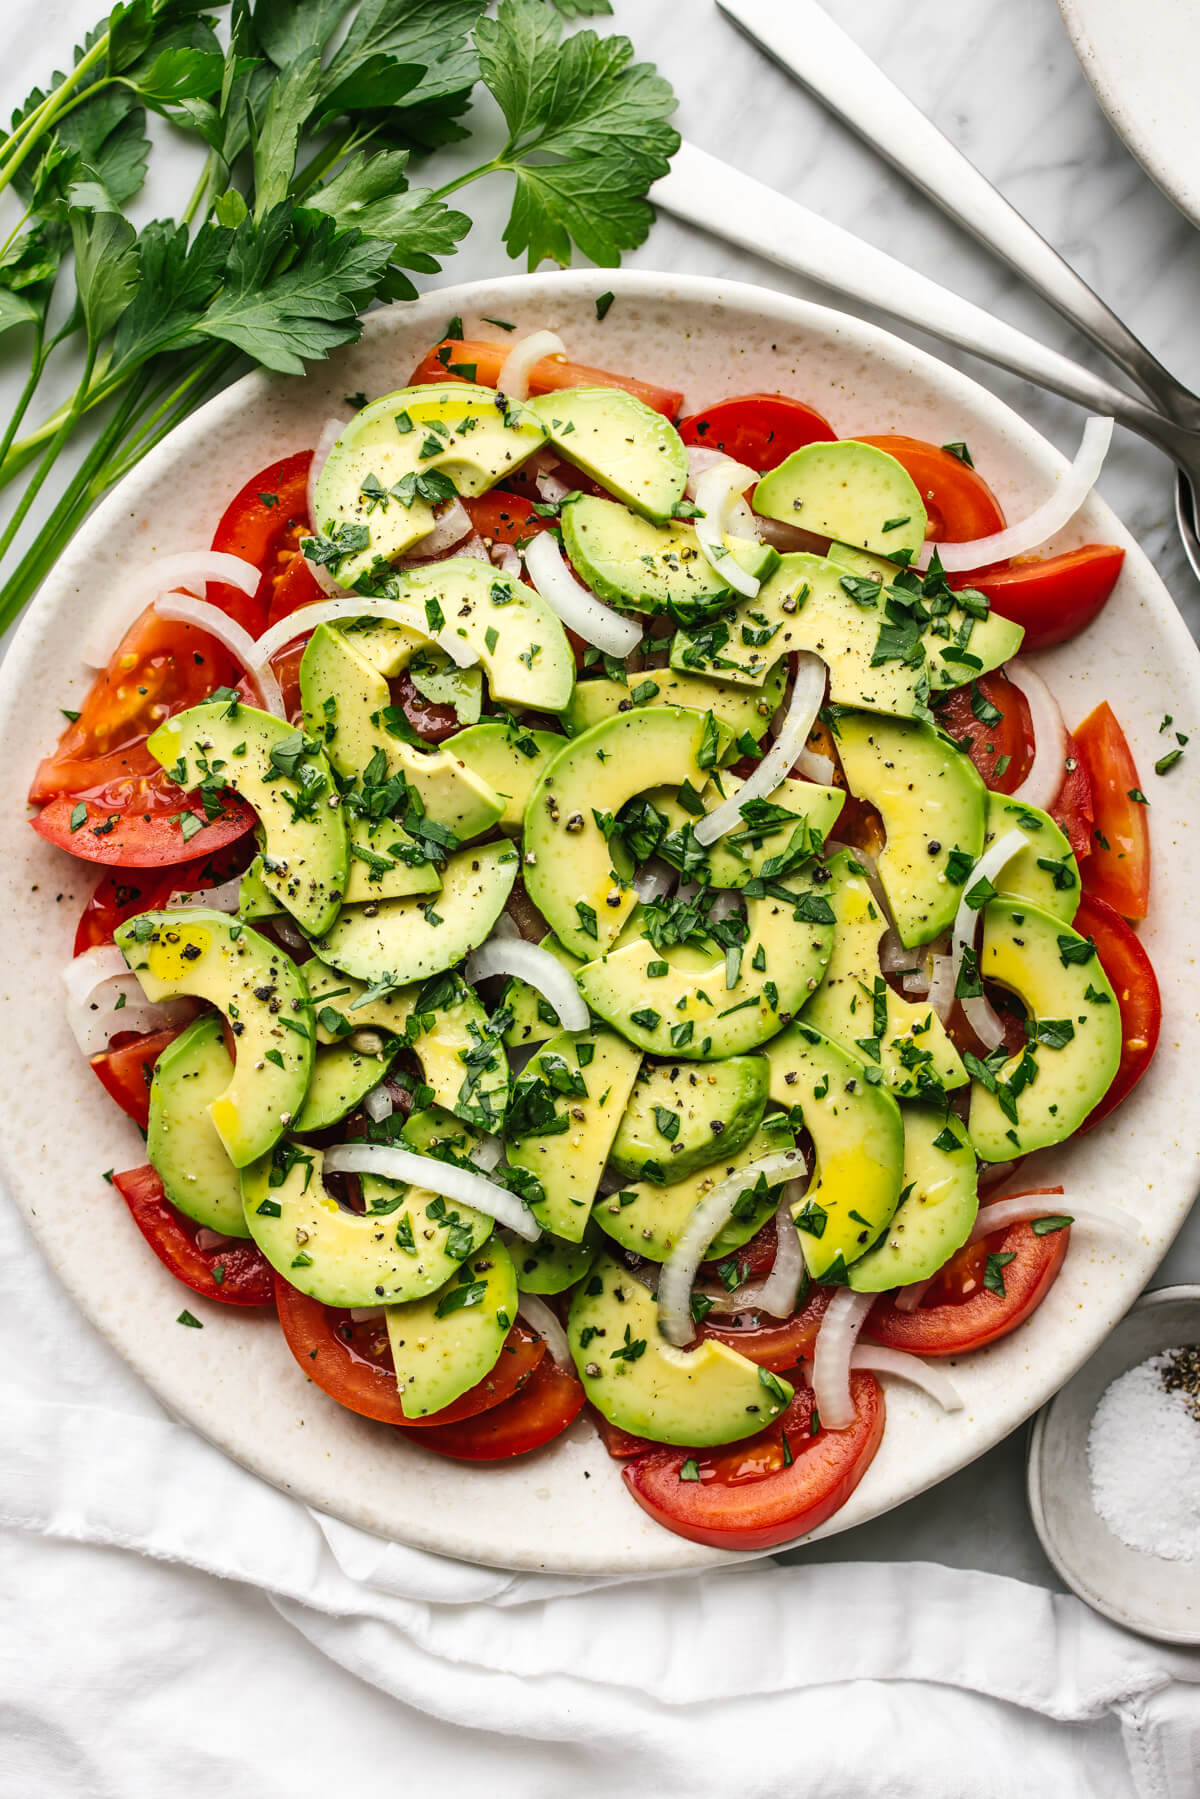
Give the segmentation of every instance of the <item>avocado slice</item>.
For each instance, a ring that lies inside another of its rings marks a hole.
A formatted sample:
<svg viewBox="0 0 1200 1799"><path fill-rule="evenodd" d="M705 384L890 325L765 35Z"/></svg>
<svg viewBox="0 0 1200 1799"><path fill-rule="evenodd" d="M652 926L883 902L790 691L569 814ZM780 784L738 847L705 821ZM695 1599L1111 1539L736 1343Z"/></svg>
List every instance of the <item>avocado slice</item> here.
<svg viewBox="0 0 1200 1799"><path fill-rule="evenodd" d="M522 829L525 810L532 788L552 758L563 747L565 739L561 733L542 730L529 730L518 725L487 721L474 725L456 734L451 741L451 753L475 773L504 803L504 810L497 822L506 833L515 834Z"/></svg>
<svg viewBox="0 0 1200 1799"><path fill-rule="evenodd" d="M664 1443L701 1447L736 1441L761 1431L789 1405L794 1391L787 1381L768 1373L725 1345L709 1338L690 1351L674 1348L659 1335L655 1297L616 1260L604 1254L573 1296L567 1330L571 1352L589 1400L607 1421L621 1429Z"/></svg>
<svg viewBox="0 0 1200 1799"><path fill-rule="evenodd" d="M937 1099L942 1092L965 1084L968 1075L940 1019L927 1002L908 1001L893 990L880 972L878 946L887 922L876 906L864 872L849 850L831 857L826 866L828 881L823 890L837 919L833 947L822 983L804 1008L804 1021L880 1068L884 1080L898 1096Z"/></svg>
<svg viewBox="0 0 1200 1799"><path fill-rule="evenodd" d="M575 678L574 656L561 621L534 588L475 557L453 557L404 571L397 594L422 606L428 619L444 621L479 657L493 702L554 712L562 710L569 701Z"/></svg>
<svg viewBox="0 0 1200 1799"><path fill-rule="evenodd" d="M228 1018L236 1044L236 1062L226 1088L208 1102L209 1115L233 1164L240 1168L264 1154L275 1143L301 1108L311 1075L314 1054L312 1008L303 974L285 953L247 925L202 907L144 913L121 924L114 939L151 1003L190 995L210 1002Z"/></svg>
<svg viewBox="0 0 1200 1799"><path fill-rule="evenodd" d="M774 1113L764 1118L760 1127L743 1147L712 1165L663 1186L649 1180L634 1181L621 1190L596 1201L592 1219L621 1248L654 1261L665 1262L696 1206L721 1180L770 1153L794 1147L795 1135L784 1114ZM774 1212L778 1203L777 1187L760 1193L752 1191L740 1198L731 1217L709 1245L707 1259L716 1260L729 1255L753 1237Z"/></svg>
<svg viewBox="0 0 1200 1799"><path fill-rule="evenodd" d="M845 791L789 776L769 795L766 805L776 810L774 814L759 809L752 814L756 823L729 831L708 850L705 871L710 886L722 889L741 889L752 879L764 876L765 865L784 856L789 868L799 865L793 858L817 855L836 823L846 800ZM698 816L669 789L653 789L645 798L668 822L668 833L655 852L674 866L681 866L685 844L690 853L695 847L691 839L677 838ZM741 791L745 780L727 772L710 781L699 797L705 813ZM766 879L780 875L778 865L766 872Z"/></svg>
<svg viewBox="0 0 1200 1799"><path fill-rule="evenodd" d="M147 1154L171 1203L202 1226L229 1236L246 1237L249 1233L243 1218L239 1177L213 1122L208 1106L230 1087L235 1065L226 1050L219 1016L206 1012L189 1026L157 1057L150 1092Z"/></svg>
<svg viewBox="0 0 1200 1799"><path fill-rule="evenodd" d="M841 1272L863 1255L892 1217L900 1197L905 1137L899 1107L885 1086L868 1078L873 1065L800 1020L769 1045L770 1098L792 1109L788 1117L808 1130L815 1154L814 1172L804 1197L792 1209L810 1275L819 1281Z"/></svg>
<svg viewBox="0 0 1200 1799"><path fill-rule="evenodd" d="M302 1106L291 1123L292 1131L301 1135L327 1129L347 1116L383 1078L400 1046L397 1039L376 1054L367 1054L345 1043L317 1049L310 1083Z"/></svg>
<svg viewBox="0 0 1200 1799"><path fill-rule="evenodd" d="M434 505L447 496L426 479L433 473L448 481L457 495L477 496L514 471L545 441L537 419L522 404L501 400L494 389L457 381L400 390L375 400L356 413L331 450L316 482L313 525L325 538L346 545L345 553L328 561L332 574L346 588L408 551L434 528Z"/></svg>
<svg viewBox="0 0 1200 1799"><path fill-rule="evenodd" d="M839 714L834 733L850 792L874 805L882 816L887 841L876 862L899 939L907 948L927 943L953 924L968 867L954 878L950 871L961 864L964 853L972 866L983 852L987 790L970 760L941 733L915 720L889 718L858 712Z"/></svg>
<svg viewBox="0 0 1200 1799"><path fill-rule="evenodd" d="M300 663L299 682L306 729L324 744L333 767L343 779L358 783L376 756L383 756L382 779L400 777L414 789L425 816L463 842L491 828L504 811L504 802L451 752L440 747L423 751L388 732L391 701L386 679L343 630L323 624L314 631Z"/></svg>
<svg viewBox="0 0 1200 1799"><path fill-rule="evenodd" d="M768 1066L762 1055L733 1056L704 1069L677 1063L641 1068L610 1150L609 1162L622 1176L666 1185L737 1152L758 1129L767 1102Z"/></svg>
<svg viewBox="0 0 1200 1799"><path fill-rule="evenodd" d="M519 1293L513 1263L503 1244L494 1236L439 1289L425 1298L386 1308L386 1324L404 1416L421 1419L443 1409L485 1377L499 1359L516 1314Z"/></svg>
<svg viewBox="0 0 1200 1799"><path fill-rule="evenodd" d="M988 793L985 847L1015 828L1027 837L1029 845L1012 857L992 880L998 894L1030 900L1042 910L1071 924L1078 909L1082 894L1078 865L1066 836L1047 813L995 792Z"/></svg>
<svg viewBox="0 0 1200 1799"><path fill-rule="evenodd" d="M883 1235L849 1268L849 1285L858 1292L880 1292L932 1277L968 1238L978 1210L976 1157L959 1118L942 1108L907 1103L901 1106L904 1131L904 1162L900 1202Z"/></svg>
<svg viewBox="0 0 1200 1799"><path fill-rule="evenodd" d="M452 1206L434 1190L379 1183L379 1197L368 1198L364 1214L342 1208L324 1186L322 1150L288 1138L242 1171L243 1209L250 1233L267 1260L298 1290L334 1307L354 1307L398 1303L422 1297L443 1285L492 1232L494 1220L471 1208Z"/></svg>
<svg viewBox="0 0 1200 1799"><path fill-rule="evenodd" d="M1026 1047L998 1067L987 1066L990 1079L973 1078L968 1128L975 1150L984 1162L1003 1161L1062 1141L1078 1128L1111 1085L1120 1063L1122 1036L1119 1008L1092 941L1024 899L993 899L984 907L980 975L1014 992L1026 1007Z"/></svg>
<svg viewBox="0 0 1200 1799"><path fill-rule="evenodd" d="M603 1239L593 1220L589 1220L582 1241L572 1244L545 1231L533 1245L511 1238L507 1244L514 1261L519 1291L543 1295L550 1295L565 1291L586 1275L599 1251Z"/></svg>
<svg viewBox="0 0 1200 1799"><path fill-rule="evenodd" d="M441 891L427 901L419 897L384 901L366 907L345 907L331 929L313 943L317 954L329 964L370 984L397 987L435 975L460 961L488 936L511 891L518 867L517 851L506 841L458 851L445 864Z"/></svg>
<svg viewBox="0 0 1200 1799"><path fill-rule="evenodd" d="M713 1061L754 1049L774 1035L815 993L835 945L829 905L812 884L792 875L783 886L792 899L773 896L746 900L748 935L736 964L716 940L657 948L645 935L619 945L578 971L577 983L591 1009L644 1051L666 1058Z"/></svg>
<svg viewBox="0 0 1200 1799"><path fill-rule="evenodd" d="M796 451L760 480L751 499L754 512L886 557L907 552L911 560L923 546L928 518L919 490L900 462L883 450L851 440L807 444Z"/></svg>
<svg viewBox="0 0 1200 1799"><path fill-rule="evenodd" d="M234 790L256 810L264 835L262 884L308 934L317 935L333 922L344 898L348 869L347 835L332 771L319 743L282 719L237 701L210 701L167 718L148 739L147 748L185 792L209 784Z"/></svg>
<svg viewBox="0 0 1200 1799"><path fill-rule="evenodd" d="M997 668L1017 654L1024 638L1024 627L991 610L982 619L953 603L940 618L937 636L930 632L924 636L925 662L931 689L935 692L962 686L966 680ZM899 564L840 543L831 543L828 558L850 574L890 584L902 570Z"/></svg>
<svg viewBox="0 0 1200 1799"><path fill-rule="evenodd" d="M528 1047L545 1041L558 1032L561 1027L557 1014L540 993L518 977L509 977L501 991L500 1009L512 1009L513 1021L504 1034L504 1042L510 1048ZM540 940L540 946L573 975L585 964L565 950L552 932Z"/></svg>
<svg viewBox="0 0 1200 1799"><path fill-rule="evenodd" d="M604 1166L641 1061L640 1054L614 1033L598 1028L586 1033L561 1032L549 1040L531 1059L514 1086L506 1127L508 1164L532 1174L540 1184L542 1197L531 1199L531 1209L543 1229L568 1242L581 1243Z"/></svg>
<svg viewBox="0 0 1200 1799"><path fill-rule="evenodd" d="M541 395L527 403L561 457L588 475L616 499L651 521L665 525L683 495L688 476L688 455L675 427L665 417L628 392L617 388L581 387Z"/></svg>
<svg viewBox="0 0 1200 1799"><path fill-rule="evenodd" d="M346 904L366 904L377 900L407 897L414 894L432 894L440 890L441 880L436 864L427 859L408 832L387 817L376 821L352 813L347 817L349 868L344 899Z"/></svg>
<svg viewBox="0 0 1200 1799"><path fill-rule="evenodd" d="M536 781L527 804L524 831L524 881L530 897L567 951L587 959L614 942L637 897L614 868L614 851L599 821L607 814L613 817L652 780L665 779L677 787L688 781L698 790L705 785L720 744L715 720L680 707L656 706L611 717L567 742Z"/></svg>
<svg viewBox="0 0 1200 1799"><path fill-rule="evenodd" d="M760 742L783 698L788 676L787 660L780 660L768 673L759 692L738 688L721 680L657 667L633 675L629 685L605 678L589 678L578 682L561 720L569 736L577 736L608 717L651 705L682 706L704 713L709 711L732 735L733 740L718 760L732 760Z"/></svg>
<svg viewBox="0 0 1200 1799"><path fill-rule="evenodd" d="M604 603L653 615L669 612L674 619L699 623L733 597L733 591L704 556L693 528L679 522L659 526L637 516L613 501L582 495L563 506L560 517L564 548L574 572ZM778 554L772 547L750 539L727 536L725 542L733 559L745 572L764 580L778 564Z"/></svg>

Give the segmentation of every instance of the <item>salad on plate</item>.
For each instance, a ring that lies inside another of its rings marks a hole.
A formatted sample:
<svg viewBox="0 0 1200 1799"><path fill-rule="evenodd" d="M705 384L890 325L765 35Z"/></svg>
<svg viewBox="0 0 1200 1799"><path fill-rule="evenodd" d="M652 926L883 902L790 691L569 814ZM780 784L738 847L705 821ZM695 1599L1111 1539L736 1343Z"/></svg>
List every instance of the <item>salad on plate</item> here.
<svg viewBox="0 0 1200 1799"><path fill-rule="evenodd" d="M894 434L847 439L801 398L754 393L687 413L681 392L575 363L553 332L467 342L456 319L399 392L353 398L306 449L256 471L217 522L211 548L162 558L127 580L85 647L97 677L31 786L34 830L99 871L65 976L70 1024L96 1076L146 1135L146 1165L111 1176L117 1200L179 1282L214 1304L274 1308L296 1363L326 1396L439 1455L486 1462L537 1451L588 1411L637 1502L670 1531L739 1551L788 1542L829 1519L859 1483L882 1440L887 1382L911 1382L947 1409L961 1404L946 1365L1018 1328L1049 1292L1079 1230L1121 1223L1018 1174L1024 1158L1090 1129L1128 1095L1155 1053L1158 985L1133 925L1148 911L1150 862L1144 795L1122 727L1106 703L1069 731L1035 655L1087 628L1118 581L1119 546L1031 556L1067 524L1095 481L1107 429L1091 420L1077 462L1039 511L1011 526L967 449Z"/></svg>

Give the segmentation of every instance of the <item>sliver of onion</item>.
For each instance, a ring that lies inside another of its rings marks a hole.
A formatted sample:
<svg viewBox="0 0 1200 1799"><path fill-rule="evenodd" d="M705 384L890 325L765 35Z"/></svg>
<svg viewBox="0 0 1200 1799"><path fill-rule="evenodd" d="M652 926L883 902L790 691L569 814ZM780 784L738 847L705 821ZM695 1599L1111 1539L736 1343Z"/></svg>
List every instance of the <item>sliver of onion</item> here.
<svg viewBox="0 0 1200 1799"><path fill-rule="evenodd" d="M1029 706L1034 748L1033 762L1025 779L1011 796L1012 801L1048 811L1057 797L1066 774L1067 732L1060 708L1041 676L1022 660L1014 659L1005 665L1005 675L1024 696Z"/></svg>
<svg viewBox="0 0 1200 1799"><path fill-rule="evenodd" d="M1044 502L1023 520L989 536L964 542L937 544L938 555L946 572L972 571L1025 554L1043 544L1066 526L1086 500L1099 477L1112 439L1113 419L1093 416L1086 421L1077 455Z"/></svg>
<svg viewBox="0 0 1200 1799"><path fill-rule="evenodd" d="M424 537L414 542L399 565L412 564L417 565L441 554L446 550L462 542L472 531L470 515L459 499L455 498L447 502L435 516L434 526Z"/></svg>
<svg viewBox="0 0 1200 1799"><path fill-rule="evenodd" d="M849 1380L852 1355L858 1335L876 1298L876 1294L861 1294L840 1286L834 1293L819 1326L813 1358L812 1383L816 1407L822 1427L838 1430L848 1427L856 1418Z"/></svg>
<svg viewBox="0 0 1200 1799"><path fill-rule="evenodd" d="M557 1365L569 1371L575 1372L566 1334L560 1322L548 1305L536 1295L523 1292L518 1297L517 1312L535 1332L544 1339L547 1351Z"/></svg>
<svg viewBox="0 0 1200 1799"><path fill-rule="evenodd" d="M515 976L540 992L556 1013L566 1031L586 1031L589 1023L588 1007L580 994L574 977L546 950L517 938L493 938L472 952L466 963L466 977L472 983L500 974Z"/></svg>
<svg viewBox="0 0 1200 1799"><path fill-rule="evenodd" d="M704 470L695 481L696 504L700 512L693 522L698 542L705 559L723 582L743 597L752 598L758 594L761 582L742 568L725 543L725 534L731 527L730 513L736 503L757 479L756 472L730 458L723 458L720 463Z"/></svg>
<svg viewBox="0 0 1200 1799"><path fill-rule="evenodd" d="M521 338L513 345L501 366L496 381L496 390L515 402L528 399L530 377L537 364L548 357L566 360L566 348L559 335L548 330L540 330Z"/></svg>
<svg viewBox="0 0 1200 1799"><path fill-rule="evenodd" d="M799 1150L773 1152L747 1164L715 1185L692 1209L662 1269L658 1295L659 1326L663 1336L678 1348L691 1343L696 1331L691 1312L691 1297L696 1274L712 1241L728 1221L741 1193L752 1190L761 1176L771 1185L782 1178L797 1178L805 1173L803 1158Z"/></svg>
<svg viewBox="0 0 1200 1799"><path fill-rule="evenodd" d="M929 1364L916 1355L870 1344L854 1346L850 1358L850 1368L892 1375L918 1387L948 1412L962 1409L963 1401L956 1387L944 1371ZM821 1423L827 1422L822 1412Z"/></svg>
<svg viewBox="0 0 1200 1799"><path fill-rule="evenodd" d="M382 1083L366 1093L362 1101L363 1109L372 1122L379 1123L391 1116L394 1109L393 1099L385 1084Z"/></svg>
<svg viewBox="0 0 1200 1799"><path fill-rule="evenodd" d="M448 626L437 632L431 631L425 613L413 602L363 596L350 596L314 602L295 611L271 627L256 642L256 652L265 661L297 638L313 631L321 624L345 618L377 618L418 632L441 647L460 668L470 666L478 660L476 653Z"/></svg>
<svg viewBox="0 0 1200 1799"><path fill-rule="evenodd" d="M85 636L81 659L91 668L105 667L116 645L136 619L160 595L184 585L202 589L211 581L234 586L250 598L255 595L262 578L259 570L249 561L226 552L195 550L159 557L122 585L120 596L94 618Z"/></svg>
<svg viewBox="0 0 1200 1799"><path fill-rule="evenodd" d="M772 746L736 792L723 801L695 825L695 837L700 846L707 847L741 823L743 806L753 799L766 799L778 787L795 763L806 741L823 699L827 672L826 664L813 653L801 651L797 656L797 667L791 695L781 727Z"/></svg>
<svg viewBox="0 0 1200 1799"><path fill-rule="evenodd" d="M624 617L603 604L575 579L550 532L534 535L523 552L526 569L538 593L565 626L606 654L626 656L642 640L642 625Z"/></svg>
<svg viewBox="0 0 1200 1799"><path fill-rule="evenodd" d="M531 1243L541 1235L541 1228L524 1202L514 1193L481 1175L395 1146L357 1143L347 1143L327 1150L324 1165L331 1172L357 1174L378 1174L385 1178L426 1188L441 1196L485 1213Z"/></svg>
<svg viewBox="0 0 1200 1799"><path fill-rule="evenodd" d="M1059 1186L1002 1197L980 1208L968 1242L975 1243L996 1232L1020 1223L1047 1217L1070 1216L1073 1224L1097 1224L1136 1234L1136 1226L1132 1218L1121 1209L1093 1200L1083 1207L1072 1206L1069 1215L1063 1208L1045 1203L1046 1199L1062 1198L1064 1190Z"/></svg>
<svg viewBox="0 0 1200 1799"><path fill-rule="evenodd" d="M226 882L211 888L186 891L180 890L172 891L166 902L166 909L175 909L193 906L200 906L227 914L236 914L239 906L242 876L236 875Z"/></svg>
<svg viewBox="0 0 1200 1799"><path fill-rule="evenodd" d="M1012 857L1027 846L1028 839L1020 830L1014 830L1003 834L983 853L965 880L954 922L950 971L946 979L952 996L956 991L965 953L973 947L979 913L968 904L969 893L982 880L993 881ZM990 1051L1004 1041L1003 1025L985 997L979 995L961 1000L964 1014L971 1028Z"/></svg>
<svg viewBox="0 0 1200 1799"><path fill-rule="evenodd" d="M172 592L155 599L155 610L161 618L192 624L220 642L242 666L258 689L264 709L280 718L287 716L279 681L251 635L220 609L186 594Z"/></svg>

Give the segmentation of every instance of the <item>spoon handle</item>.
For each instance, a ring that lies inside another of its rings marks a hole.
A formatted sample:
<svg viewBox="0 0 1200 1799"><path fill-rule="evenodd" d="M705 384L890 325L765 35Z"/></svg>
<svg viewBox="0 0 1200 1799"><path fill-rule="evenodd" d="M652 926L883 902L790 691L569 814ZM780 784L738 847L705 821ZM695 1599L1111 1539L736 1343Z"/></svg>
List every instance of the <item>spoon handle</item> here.
<svg viewBox="0 0 1200 1799"><path fill-rule="evenodd" d="M1175 379L1060 255L814 0L719 0L720 9L763 50L949 216L1008 265L1132 377L1166 415L1193 429L1200 428L1200 399Z"/></svg>

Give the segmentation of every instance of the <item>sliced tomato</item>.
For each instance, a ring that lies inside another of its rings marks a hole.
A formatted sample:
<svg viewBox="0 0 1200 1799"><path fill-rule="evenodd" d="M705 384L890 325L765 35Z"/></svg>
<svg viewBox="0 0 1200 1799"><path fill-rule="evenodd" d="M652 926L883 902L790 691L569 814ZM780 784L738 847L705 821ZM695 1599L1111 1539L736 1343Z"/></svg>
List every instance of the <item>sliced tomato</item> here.
<svg viewBox="0 0 1200 1799"><path fill-rule="evenodd" d="M1028 706L1021 692L1001 674L993 672L937 698L934 703L938 724L967 754L990 790L1010 795L1023 782L1033 762L1034 743Z"/></svg>
<svg viewBox="0 0 1200 1799"><path fill-rule="evenodd" d="M856 1418L844 1431L821 1429L810 1386L800 1383L786 1412L767 1430L741 1443L718 1449L657 1448L625 1464L623 1479L638 1504L666 1528L693 1541L730 1550L764 1549L785 1543L817 1528L843 1506L863 1477L882 1439L885 1417L883 1393L872 1374L857 1370L850 1377Z"/></svg>
<svg viewBox="0 0 1200 1799"><path fill-rule="evenodd" d="M522 1389L510 1398L474 1418L421 1429L418 1439L422 1446L454 1459L473 1461L495 1461L529 1453L559 1436L577 1416L584 1403L583 1389L574 1372L561 1367L546 1354Z"/></svg>
<svg viewBox="0 0 1200 1799"><path fill-rule="evenodd" d="M1109 1090L1079 1129L1088 1130L1119 1105L1144 1074L1155 1053L1161 1029L1162 1006L1157 980L1148 954L1132 928L1104 899L1085 891L1073 927L1095 943L1098 958L1114 990L1121 1015L1122 1047L1119 1068Z"/></svg>
<svg viewBox="0 0 1200 1799"><path fill-rule="evenodd" d="M215 851L247 834L256 818L251 808L231 792L223 797L219 813L210 821L200 798L185 795L164 778L149 777L129 784L115 782L92 793L55 799L29 823L47 841L74 856L97 863L136 869L173 866ZM195 818L197 827L185 835L184 818Z"/></svg>
<svg viewBox="0 0 1200 1799"><path fill-rule="evenodd" d="M200 1227L170 1204L165 1197L159 1175L148 1165L113 1176L113 1182L146 1240L168 1270L193 1291L218 1303L243 1307L270 1306L273 1302L272 1270L256 1245L241 1240L203 1251L195 1240Z"/></svg>
<svg viewBox="0 0 1200 1799"><path fill-rule="evenodd" d="M1119 546L1092 544L1048 558L1016 558L1008 564L950 577L950 585L957 589L971 587L985 594L996 613L1021 625L1025 633L1022 648L1027 653L1049 648L1077 635L1096 617L1110 597L1123 566L1125 552Z"/></svg>
<svg viewBox="0 0 1200 1799"><path fill-rule="evenodd" d="M537 363L530 373L529 392L534 395L581 386L599 386L623 389L669 419L676 419L683 401L683 393L625 375L549 357ZM412 385L465 380L494 388L511 346L472 340L444 339L424 356L409 378Z"/></svg>
<svg viewBox="0 0 1200 1799"><path fill-rule="evenodd" d="M85 906L76 929L73 952L76 957L90 948L113 942L116 927L138 913L161 909L174 891L189 892L220 885L245 869L253 848L249 839L241 839L213 854L162 872L131 870L104 874Z"/></svg>
<svg viewBox="0 0 1200 1799"><path fill-rule="evenodd" d="M1069 1247L1069 1227L1039 1237L1028 1223L1019 1223L958 1251L930 1285L915 1311L898 1310L890 1294L881 1296L872 1307L863 1328L863 1336L883 1346L926 1356L953 1356L971 1352L1013 1331L1038 1307L1057 1277ZM1014 1259L999 1268L1005 1292L1002 1296L985 1286L988 1258L994 1255L1011 1255Z"/></svg>
<svg viewBox="0 0 1200 1799"><path fill-rule="evenodd" d="M741 1315L741 1319L714 1324L710 1315L699 1328L700 1337L722 1342L757 1364L775 1372L783 1372L812 1357L819 1326L832 1294L832 1288L815 1286L810 1289L803 1306L790 1320L768 1319L752 1312Z"/></svg>
<svg viewBox="0 0 1200 1799"><path fill-rule="evenodd" d="M798 449L810 443L835 441L837 434L823 415L802 401L779 394L757 393L725 399L680 421L679 433L685 443L719 451L761 473L774 469Z"/></svg>
<svg viewBox="0 0 1200 1799"><path fill-rule="evenodd" d="M1055 799L1048 809L1049 813L1067 837L1078 862L1082 863L1092 855L1094 820L1092 783L1087 765L1072 734L1068 733L1067 738L1063 782Z"/></svg>
<svg viewBox="0 0 1200 1799"><path fill-rule="evenodd" d="M30 803L36 805L62 795L79 795L126 776L139 777L159 767L144 749L145 740L165 718L201 702L217 687L236 678L236 670L223 648L190 624L163 620L149 607L124 634L106 668L97 676L75 720L68 724L54 753L41 761L29 794Z"/></svg>
<svg viewBox="0 0 1200 1799"><path fill-rule="evenodd" d="M611 1423L592 1408L589 1415L610 1456L616 1460L627 1460L659 1446L650 1439L634 1435Z"/></svg>
<svg viewBox="0 0 1200 1799"><path fill-rule="evenodd" d="M550 527L554 521L540 516L533 511L534 500L498 488L476 497L465 497L462 502L468 513L475 531L490 542L513 545L527 539Z"/></svg>
<svg viewBox="0 0 1200 1799"><path fill-rule="evenodd" d="M488 1375L441 1412L421 1421L410 1420L403 1414L387 1332L380 1320L354 1321L348 1311L327 1306L293 1288L280 1274L274 1273L275 1300L284 1336L298 1364L322 1391L359 1415L414 1431L470 1418L510 1398L526 1383L544 1357L544 1341L519 1323L510 1332L498 1362Z"/></svg>
<svg viewBox="0 0 1200 1799"><path fill-rule="evenodd" d="M258 568L262 576L256 594L249 597L236 588L210 582L206 596L256 637L265 629L278 598L278 588L286 578L301 583L301 575L289 576L292 565L299 556L299 540L309 533L307 482L313 451L305 450L275 461L252 476L233 498L222 515L212 542L213 550L234 554ZM304 571L311 586L310 597L322 597L310 572ZM286 616L287 606L276 615ZM293 604L305 603L297 597Z"/></svg>
<svg viewBox="0 0 1200 1799"><path fill-rule="evenodd" d="M1003 509L984 478L957 456L937 445L901 434L860 435L854 439L885 451L902 464L918 488L928 516L927 538L944 542L963 542L991 535L1005 528Z"/></svg>
<svg viewBox="0 0 1200 1799"><path fill-rule="evenodd" d="M1141 790L1137 768L1124 733L1107 702L1100 703L1074 731L1074 753L1088 777L1094 812L1090 856L1082 876L1084 888L1129 920L1145 918L1148 907L1150 883L1150 845L1146 805L1130 797Z"/></svg>
<svg viewBox="0 0 1200 1799"><path fill-rule="evenodd" d="M178 1029L165 1029L154 1033L124 1033L117 1036L108 1050L90 1058L90 1065L105 1089L127 1115L145 1132L149 1121L149 1095L154 1066L159 1056L180 1033Z"/></svg>
<svg viewBox="0 0 1200 1799"><path fill-rule="evenodd" d="M298 547L273 583L267 622L269 628L306 605L318 602L326 597Z"/></svg>

